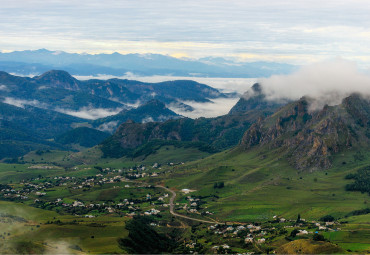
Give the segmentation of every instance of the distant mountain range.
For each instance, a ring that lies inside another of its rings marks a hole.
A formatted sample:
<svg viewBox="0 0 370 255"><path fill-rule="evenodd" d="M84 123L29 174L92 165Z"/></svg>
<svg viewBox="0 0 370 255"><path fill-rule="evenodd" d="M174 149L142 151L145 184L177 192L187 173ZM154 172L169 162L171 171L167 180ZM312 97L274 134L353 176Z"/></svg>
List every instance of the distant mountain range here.
<svg viewBox="0 0 370 255"><path fill-rule="evenodd" d="M144 103L153 99L159 100L165 103L192 110L190 106L184 105L181 101L210 102L210 99L221 98L236 97L235 93L223 93L207 85L188 80L181 80L156 83L147 83L131 80L114 79L104 80L99 80L95 79L83 81L77 80L65 71L51 70L33 78L16 76L0 71L0 89L1 91L0 100L10 104L19 105L32 105L41 108L45 108L52 109L72 115L78 113L82 108L86 111L93 109L103 109L116 113L124 109L130 109L130 104ZM95 119L101 116L97 115Z"/></svg>
<svg viewBox="0 0 370 255"><path fill-rule="evenodd" d="M123 55L118 53L108 54L85 54L69 53L61 51L51 51L43 49L32 51L28 50L22 51L16 51L8 53L0 53L0 70L21 75L39 75L49 70L54 69L64 70L74 75L97 75L102 74L120 76L124 75L128 72L143 76L160 75L185 76L216 77L245 77L243 78L267 77L276 74L284 74L291 73L297 67L289 64L270 62L245 62L241 63L228 60L221 58L204 58L197 60L180 59L168 56L157 54L131 54Z"/></svg>
<svg viewBox="0 0 370 255"><path fill-rule="evenodd" d="M79 129L62 137L63 133L68 132L75 128L81 127L92 128L108 133L112 132L122 123L128 120L137 122L164 121L182 117L166 107L169 105L192 111L192 107L183 103L182 101L208 102L212 99L233 97L237 94L226 94L206 85L191 81L172 81L156 83L146 83L130 80L111 79L107 80L95 80L79 81L66 72L53 70L32 78L11 75L5 72L0 72L0 128L2 132L0 139L0 158L18 156L32 150L57 148L62 149L78 148L67 143L72 141L71 137L76 137L75 142L82 146L89 144L88 134L104 137L106 136L93 130ZM97 143L102 142L99 139L89 139ZM140 105L134 109L133 104Z"/></svg>

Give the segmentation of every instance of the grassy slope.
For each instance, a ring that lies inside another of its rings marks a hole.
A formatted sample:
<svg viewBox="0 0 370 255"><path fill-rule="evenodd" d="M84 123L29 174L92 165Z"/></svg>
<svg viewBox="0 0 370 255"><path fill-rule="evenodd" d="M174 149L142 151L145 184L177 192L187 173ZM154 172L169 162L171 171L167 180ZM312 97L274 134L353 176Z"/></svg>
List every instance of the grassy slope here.
<svg viewBox="0 0 370 255"><path fill-rule="evenodd" d="M72 167L76 165L103 165L106 167L116 167L114 168L130 167L141 164L150 166L156 163L162 164L187 162L208 157L211 154L192 147L187 148L181 147L176 147L172 145L167 145L161 147L156 151L148 156L141 156L134 158L130 158L124 157L116 159L117 158L102 158L102 153L98 146L84 150L84 151L76 153L63 151L55 151L45 152L41 155L36 154L35 152L31 152L24 156L21 161L31 164L45 164L49 163L64 167Z"/></svg>
<svg viewBox="0 0 370 255"><path fill-rule="evenodd" d="M45 246L52 253L56 246L59 252L63 249L69 253L78 253L78 250L71 249L78 245L84 252L91 253L122 253L122 250L117 246L116 237L125 237L128 233L124 226L127 218L112 217L108 216L91 219L68 215L60 215L56 212L44 210L17 203L0 201L1 213L18 216L24 218L28 222L17 222L10 224L1 223L1 233L6 232L12 234L5 239L10 250L17 246L19 242L25 241ZM50 224L44 224L48 221L52 221L56 219L66 223L62 225ZM0 245L0 252L8 251ZM75 219L78 223L72 223ZM91 223L98 223L92 226ZM100 225L103 227L96 227Z"/></svg>
<svg viewBox="0 0 370 255"><path fill-rule="evenodd" d="M274 214L289 218L295 218L299 212L306 219L316 219L328 213L338 217L356 209L362 209L368 207L365 203L369 201L369 195L356 192L347 192L344 188L349 181L344 179L345 175L356 170L361 166L369 164L369 160L355 162L350 152L345 155L338 155L334 162L334 167L329 170L312 172L298 172L294 169L283 159L278 151L256 150L243 153L234 150L213 155L204 160L192 163L179 168L175 173L168 176L165 184L178 189L187 188L198 190L192 194L205 196L216 195L220 197L214 201L209 200L209 209L216 212L219 218L239 221L260 220L271 218ZM226 186L222 189L214 189L213 184L220 181L224 181ZM345 160L346 164L342 165Z"/></svg>

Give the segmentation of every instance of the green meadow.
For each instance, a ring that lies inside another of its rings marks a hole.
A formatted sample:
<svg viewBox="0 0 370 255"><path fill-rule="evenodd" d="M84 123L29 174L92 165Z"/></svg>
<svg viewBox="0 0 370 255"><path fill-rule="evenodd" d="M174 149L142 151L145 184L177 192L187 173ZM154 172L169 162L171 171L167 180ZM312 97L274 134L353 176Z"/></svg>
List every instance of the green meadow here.
<svg viewBox="0 0 370 255"><path fill-rule="evenodd" d="M180 213L202 219L212 218L222 222L263 223L271 220L275 215L292 220L296 219L298 214L307 221L315 221L326 215L331 215L341 223L341 231L329 232L322 232L325 238L347 252L369 252L370 228L370 215L348 216L351 211L369 208L370 198L366 193L346 191L345 186L353 181L345 178L348 174L356 172L359 168L370 165L370 152L362 152L364 156L360 161L356 156L356 150L336 155L333 159L333 166L326 170L298 171L289 164L289 158L278 149L272 150L261 148L251 151L243 151L239 149L229 150L212 155L192 148L178 148L171 146L163 146L154 153L146 157L117 159L101 158L101 153L96 147L77 153L54 151L41 153L32 152L23 157L24 164L10 164L0 163L0 183L20 187L23 180L59 176L83 178L100 174L99 168L126 169L141 165L147 166L146 172L160 172L160 176L140 178L141 183L162 184L178 192L175 203L186 204L188 196L201 199L200 211L210 211L212 215L189 214L184 210L176 210ZM92 212L95 218L87 218L66 213L62 211L35 208L32 201L16 202L0 201L0 212L4 215L11 215L23 218L24 222L0 223L4 233L9 231L10 235L3 233L7 246L1 247L2 251L12 251L46 249L59 249L63 247L71 253L125 253L118 247L117 238L129 235L124 224L130 219L122 215ZM61 197L64 203L71 203L76 200L88 203L120 202L125 199L140 200L148 194L156 198L163 194L163 190L156 188L139 188L129 182L119 182L75 190L62 186L45 189L46 194L42 199L52 202ZM161 211L164 220L181 225L193 225L188 221L171 219L167 208ZM141 205L141 212L153 208L153 204L143 201ZM283 237L274 241L276 248L286 243ZM150 168L155 163L161 164L161 170ZM192 189L191 193L183 194L180 189ZM204 244L209 246L207 239L201 239ZM193 236L187 231L185 236ZM218 183L223 183L222 187L218 187ZM31 194L32 199L38 198ZM160 231L167 231L165 227Z"/></svg>

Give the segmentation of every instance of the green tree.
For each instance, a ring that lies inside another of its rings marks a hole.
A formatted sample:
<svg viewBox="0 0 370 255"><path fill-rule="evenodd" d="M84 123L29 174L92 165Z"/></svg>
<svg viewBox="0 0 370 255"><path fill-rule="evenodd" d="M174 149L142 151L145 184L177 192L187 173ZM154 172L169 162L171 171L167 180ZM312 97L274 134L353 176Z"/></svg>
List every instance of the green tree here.
<svg viewBox="0 0 370 255"><path fill-rule="evenodd" d="M142 217L136 217L130 221L126 225L126 229L129 230L129 234L127 238L119 238L118 241L119 247L133 254L150 254L171 253L176 246L176 242L171 238L163 234L159 233L150 226L149 225L150 219Z"/></svg>

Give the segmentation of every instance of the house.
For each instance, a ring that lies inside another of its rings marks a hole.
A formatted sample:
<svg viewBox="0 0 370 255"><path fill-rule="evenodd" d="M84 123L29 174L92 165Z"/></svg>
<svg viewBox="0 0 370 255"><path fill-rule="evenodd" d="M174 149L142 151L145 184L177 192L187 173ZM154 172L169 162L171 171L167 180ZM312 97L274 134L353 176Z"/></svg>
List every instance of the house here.
<svg viewBox="0 0 370 255"><path fill-rule="evenodd" d="M84 205L82 202L78 201L74 201L72 205L74 207L83 207Z"/></svg>
<svg viewBox="0 0 370 255"><path fill-rule="evenodd" d="M298 237L300 235L307 235L308 233L308 231L306 230L299 230L299 233L297 233Z"/></svg>
<svg viewBox="0 0 370 255"><path fill-rule="evenodd" d="M258 239L257 242L257 243L261 244L265 242L266 241L265 238L260 238L262 239Z"/></svg>
<svg viewBox="0 0 370 255"><path fill-rule="evenodd" d="M252 243L253 242L253 238L252 237L248 237L246 238L245 239L245 243Z"/></svg>
<svg viewBox="0 0 370 255"><path fill-rule="evenodd" d="M226 231L233 231L235 229L231 226L230 226L226 228Z"/></svg>

